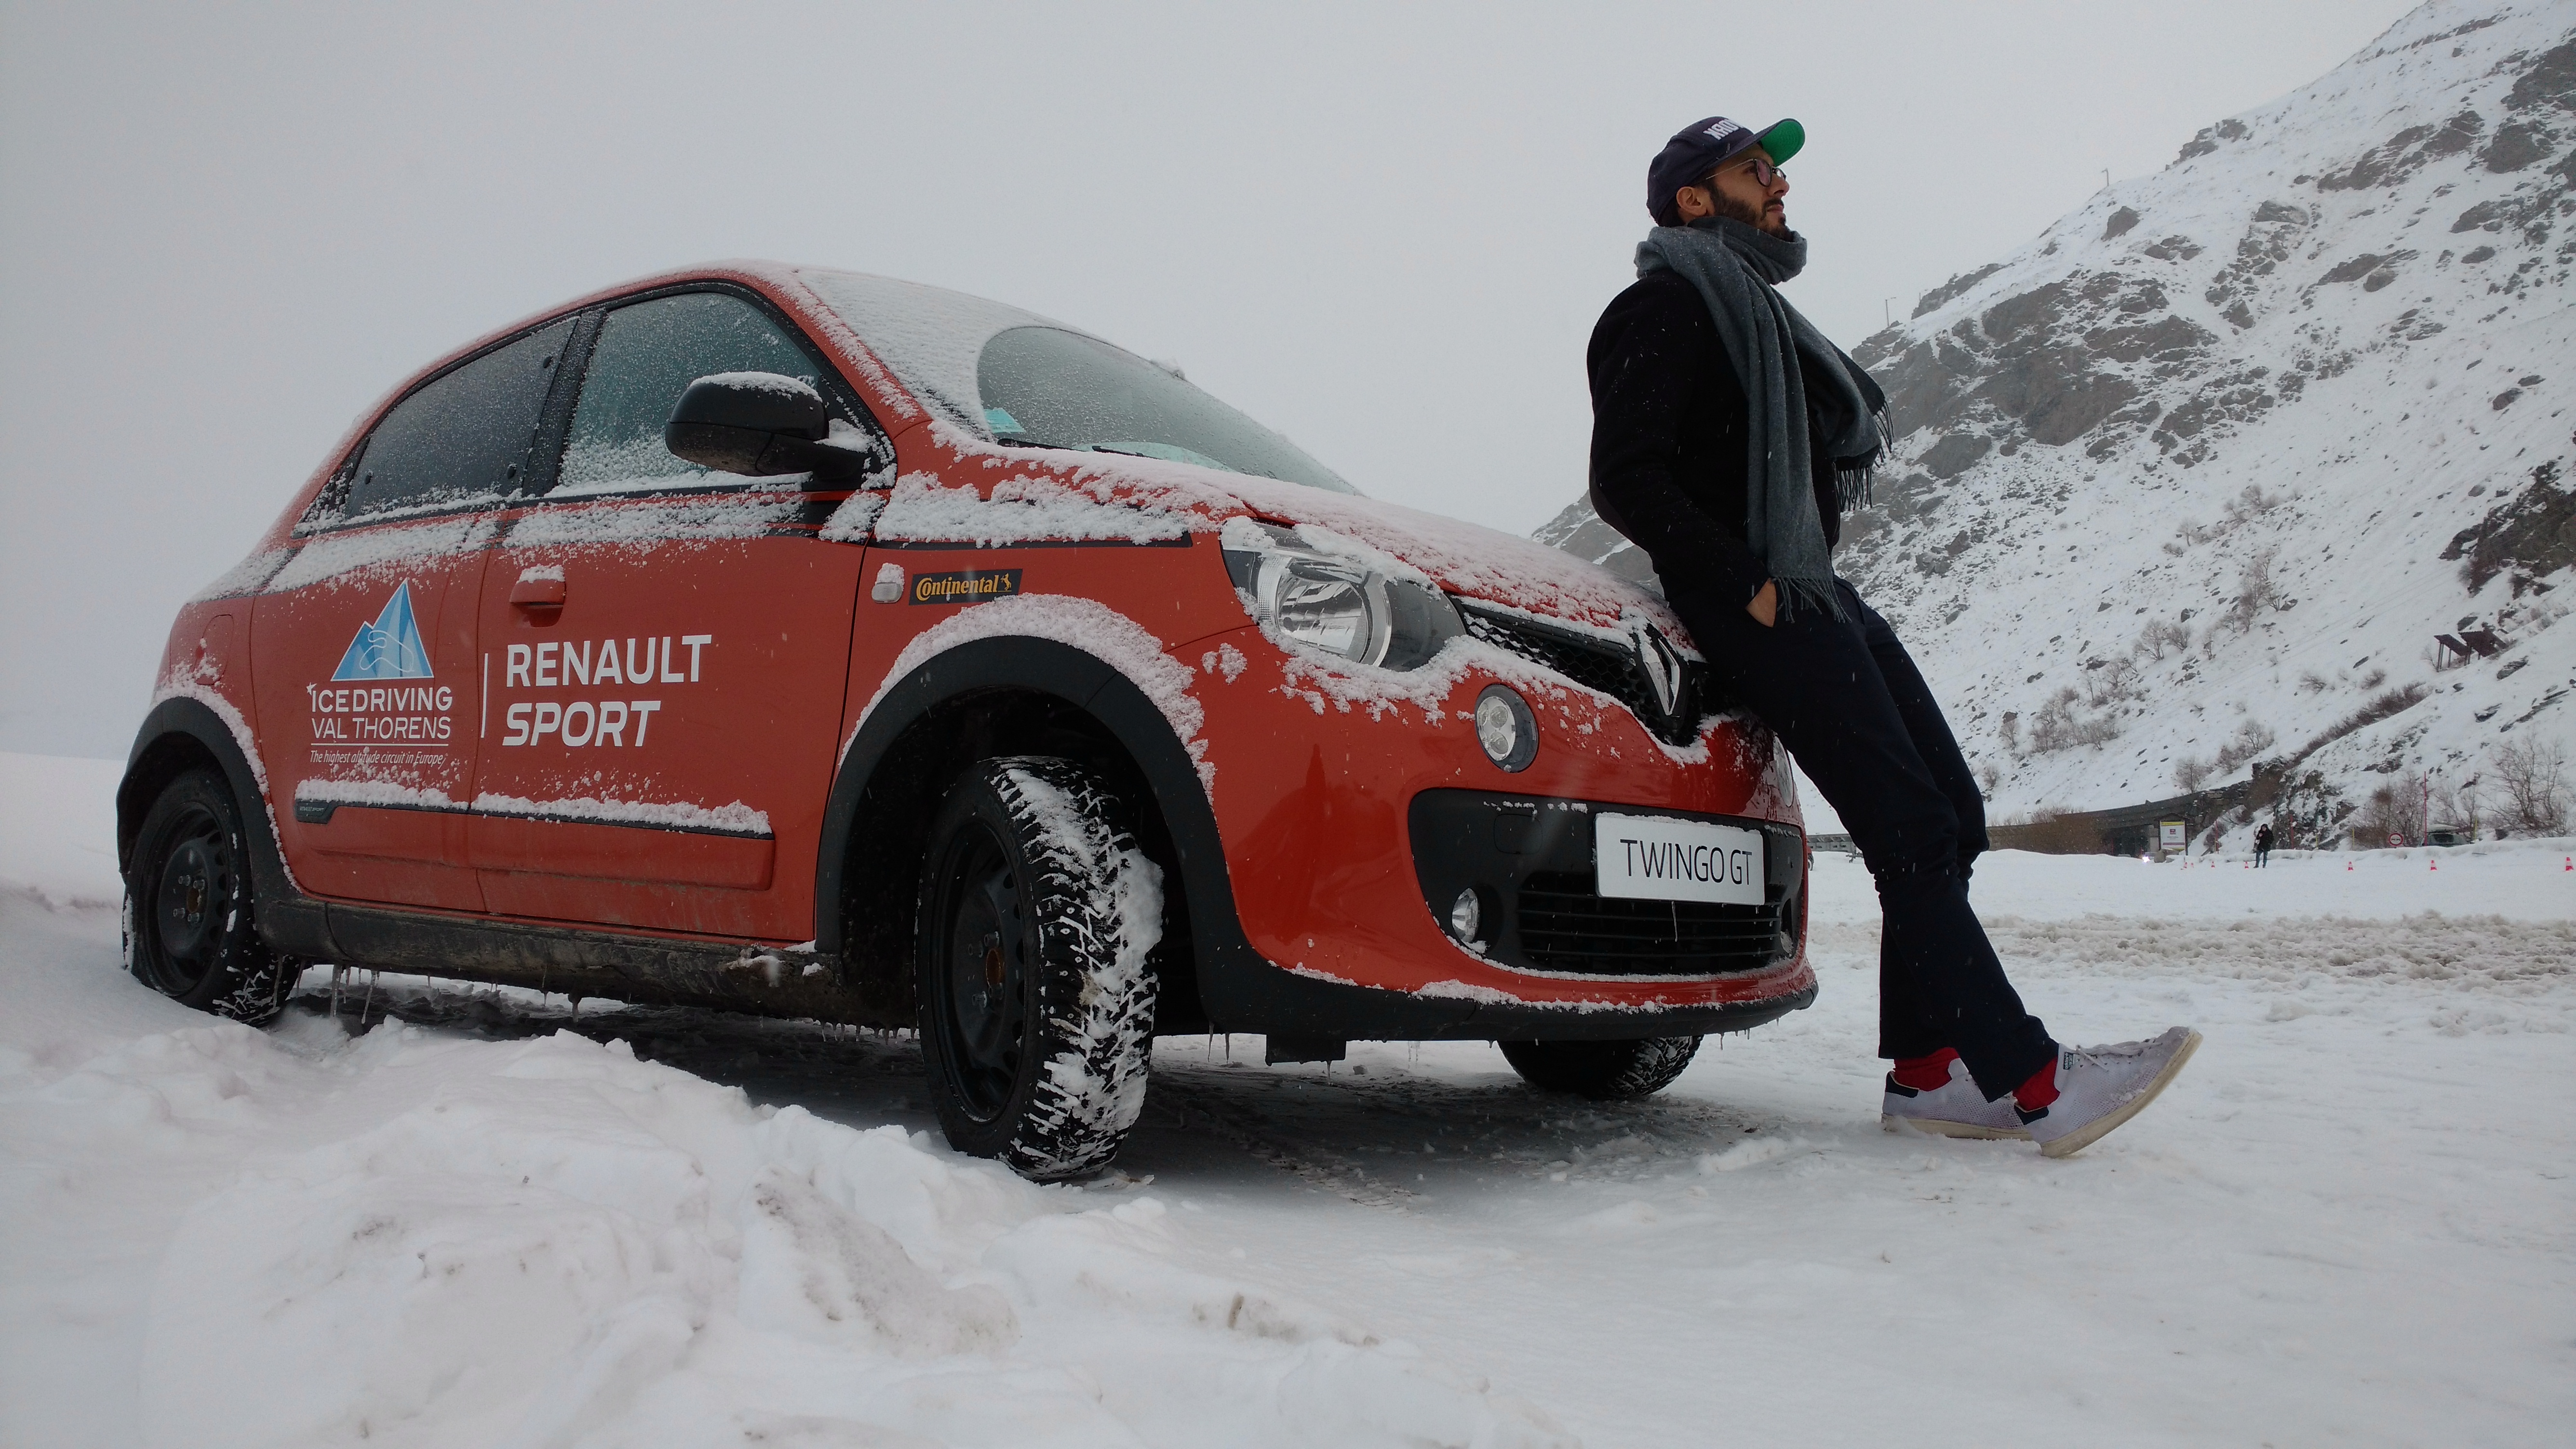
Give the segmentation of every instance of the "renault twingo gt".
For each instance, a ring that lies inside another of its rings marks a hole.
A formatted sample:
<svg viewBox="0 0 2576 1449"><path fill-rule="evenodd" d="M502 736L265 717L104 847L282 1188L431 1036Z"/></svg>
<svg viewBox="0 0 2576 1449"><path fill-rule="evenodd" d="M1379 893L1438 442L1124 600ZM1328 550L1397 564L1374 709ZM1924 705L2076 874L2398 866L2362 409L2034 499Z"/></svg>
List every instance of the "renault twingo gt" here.
<svg viewBox="0 0 2576 1449"><path fill-rule="evenodd" d="M1705 691L1703 662L1653 593L1535 543L1360 497L1328 468L1168 369L1053 321L962 294L847 272L745 262L677 273L597 294L487 338L416 375L358 423L246 558L180 611L117 800L131 970L178 1000L253 1023L275 1015L301 969L326 962L604 997L919 1029L939 1118L952 1144L1045 1180L1105 1164L1140 1113L1154 1034L1262 1033L1272 1061L1335 1060L1350 1039L1491 1039L1532 1083L1597 1096L1638 1096L1670 1082L1707 1033L1749 1029L1813 999L1803 947L1807 853L1784 753Z"/></svg>

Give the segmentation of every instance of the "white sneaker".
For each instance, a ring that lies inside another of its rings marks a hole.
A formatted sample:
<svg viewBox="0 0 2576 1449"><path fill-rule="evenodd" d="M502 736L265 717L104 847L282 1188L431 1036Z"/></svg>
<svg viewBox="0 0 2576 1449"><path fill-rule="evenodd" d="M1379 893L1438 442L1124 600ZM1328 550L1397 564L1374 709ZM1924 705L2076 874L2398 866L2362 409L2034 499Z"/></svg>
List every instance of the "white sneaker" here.
<svg viewBox="0 0 2576 1449"><path fill-rule="evenodd" d="M2177 1026L2149 1040L2085 1048L2060 1048L2055 1080L2059 1095L2049 1106L2033 1111L2014 1110L2014 1115L2048 1158L2066 1157L2080 1151L2138 1114L2173 1080L2202 1041L2199 1032Z"/></svg>
<svg viewBox="0 0 2576 1449"><path fill-rule="evenodd" d="M1881 1126L1890 1133L1906 1129L1944 1137L1983 1139L2027 1139L2031 1134L2022 1124L2012 1096L1989 1102L1970 1077L1964 1063L1953 1055L1948 1064L1951 1079L1940 1088L1929 1091L1903 1086L1891 1072L1886 1079Z"/></svg>

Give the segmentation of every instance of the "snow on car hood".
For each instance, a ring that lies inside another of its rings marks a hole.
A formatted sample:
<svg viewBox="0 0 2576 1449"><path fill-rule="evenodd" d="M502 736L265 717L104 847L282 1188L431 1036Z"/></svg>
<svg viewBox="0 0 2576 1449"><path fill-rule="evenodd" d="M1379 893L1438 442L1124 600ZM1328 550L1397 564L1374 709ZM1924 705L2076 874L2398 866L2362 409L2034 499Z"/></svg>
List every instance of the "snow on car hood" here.
<svg viewBox="0 0 2576 1449"><path fill-rule="evenodd" d="M1185 463L992 444L934 418L929 427L941 441L972 460L979 453L991 476L970 481L919 470L904 472L891 493L856 494L824 526L823 537L923 542L964 541L984 546L1077 539L1147 542L1221 530L1227 519L1247 516L1308 527L1310 542L1398 575L1411 573L1453 594L1605 630L1620 630L1628 617L1641 614L1677 637L1687 636L1661 597L1604 569L1522 537L1392 503Z"/></svg>

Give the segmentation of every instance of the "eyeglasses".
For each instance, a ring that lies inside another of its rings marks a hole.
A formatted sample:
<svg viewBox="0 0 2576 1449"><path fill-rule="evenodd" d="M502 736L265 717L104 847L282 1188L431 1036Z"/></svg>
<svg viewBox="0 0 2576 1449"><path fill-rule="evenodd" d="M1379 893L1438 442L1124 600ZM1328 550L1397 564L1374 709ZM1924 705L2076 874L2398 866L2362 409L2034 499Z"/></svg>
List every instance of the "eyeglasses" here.
<svg viewBox="0 0 2576 1449"><path fill-rule="evenodd" d="M1756 149L1748 162L1741 167L1750 171L1757 184L1766 188L1785 175L1783 170L1769 161L1765 155ZM1730 165L1713 170L1701 184L1712 188L1717 177L1725 171L1738 168Z"/></svg>

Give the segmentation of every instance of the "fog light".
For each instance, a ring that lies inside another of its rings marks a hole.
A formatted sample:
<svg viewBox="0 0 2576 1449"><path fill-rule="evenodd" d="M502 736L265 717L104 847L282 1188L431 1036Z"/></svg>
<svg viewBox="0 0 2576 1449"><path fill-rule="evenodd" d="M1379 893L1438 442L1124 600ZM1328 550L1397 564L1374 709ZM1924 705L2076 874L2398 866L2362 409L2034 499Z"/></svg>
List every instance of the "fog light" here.
<svg viewBox="0 0 2576 1449"><path fill-rule="evenodd" d="M1461 942L1475 942L1480 938L1482 909L1479 893L1472 887L1461 891L1453 904L1449 918L1450 929Z"/></svg>
<svg viewBox="0 0 2576 1449"><path fill-rule="evenodd" d="M1537 723L1534 714L1523 698L1507 686L1490 684L1478 697L1473 716L1479 743L1492 762L1507 772L1520 772L1534 760L1538 744Z"/></svg>

